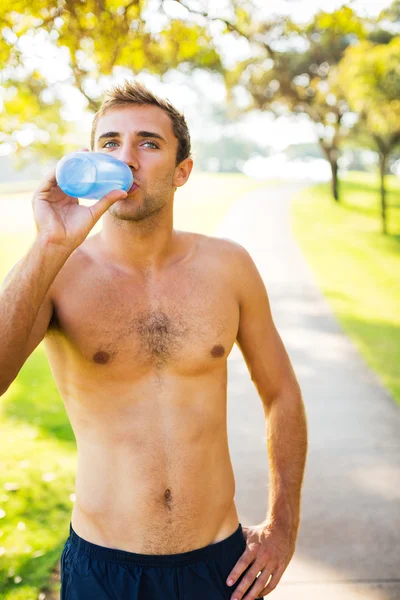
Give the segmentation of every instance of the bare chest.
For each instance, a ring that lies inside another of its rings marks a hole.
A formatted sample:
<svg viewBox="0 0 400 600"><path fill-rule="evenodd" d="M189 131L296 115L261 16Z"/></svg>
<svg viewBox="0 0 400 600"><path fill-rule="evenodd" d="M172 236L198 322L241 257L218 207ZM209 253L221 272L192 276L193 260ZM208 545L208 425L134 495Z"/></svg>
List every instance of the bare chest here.
<svg viewBox="0 0 400 600"><path fill-rule="evenodd" d="M232 289L223 278L197 270L183 270L156 281L144 282L111 277L105 272L93 272L64 287L57 295L55 316L49 334L54 344L60 345L79 361L100 371L121 370L138 374L151 369L171 369L177 372L195 374L211 368L227 358L235 341L239 322L239 308Z"/></svg>

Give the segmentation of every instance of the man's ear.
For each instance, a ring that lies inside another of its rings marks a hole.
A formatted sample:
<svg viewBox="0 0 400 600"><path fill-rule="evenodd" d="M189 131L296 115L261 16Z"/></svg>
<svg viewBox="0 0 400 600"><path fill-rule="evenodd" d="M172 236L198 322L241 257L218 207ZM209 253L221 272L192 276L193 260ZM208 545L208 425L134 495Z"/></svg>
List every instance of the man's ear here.
<svg viewBox="0 0 400 600"><path fill-rule="evenodd" d="M193 166L193 160L190 158L185 158L175 169L173 185L177 187L183 186L188 180L192 170Z"/></svg>

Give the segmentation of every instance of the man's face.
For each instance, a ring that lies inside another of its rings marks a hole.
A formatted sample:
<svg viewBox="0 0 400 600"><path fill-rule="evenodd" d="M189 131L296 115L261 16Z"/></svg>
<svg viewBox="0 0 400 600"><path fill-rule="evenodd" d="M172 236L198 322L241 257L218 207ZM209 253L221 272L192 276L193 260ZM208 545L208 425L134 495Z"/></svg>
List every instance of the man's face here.
<svg viewBox="0 0 400 600"><path fill-rule="evenodd" d="M173 198L174 188L181 185L179 177L180 168L176 166L176 158L178 146L178 141L174 134L171 119L165 111L156 106L134 106L114 107L100 119L97 126L95 137L95 151L109 154L114 157L124 162L131 168L136 186L128 193L128 197L114 203L110 209L110 213L121 220L140 221L159 211Z"/></svg>

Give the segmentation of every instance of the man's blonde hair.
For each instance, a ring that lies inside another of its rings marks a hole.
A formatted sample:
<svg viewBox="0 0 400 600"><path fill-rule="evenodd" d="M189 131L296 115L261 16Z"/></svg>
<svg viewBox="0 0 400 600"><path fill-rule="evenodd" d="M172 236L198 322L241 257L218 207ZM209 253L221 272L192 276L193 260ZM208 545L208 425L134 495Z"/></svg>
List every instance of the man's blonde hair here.
<svg viewBox="0 0 400 600"><path fill-rule="evenodd" d="M133 105L150 105L157 106L166 112L171 118L174 134L178 141L178 147L176 161L176 166L185 159L191 156L191 144L190 135L184 115L177 110L167 99L163 99L155 95L140 82L125 80L123 84L115 86L105 92L105 96L100 108L94 117L92 125L91 136L91 149L93 152L95 145L95 135L99 119L113 108L122 106Z"/></svg>

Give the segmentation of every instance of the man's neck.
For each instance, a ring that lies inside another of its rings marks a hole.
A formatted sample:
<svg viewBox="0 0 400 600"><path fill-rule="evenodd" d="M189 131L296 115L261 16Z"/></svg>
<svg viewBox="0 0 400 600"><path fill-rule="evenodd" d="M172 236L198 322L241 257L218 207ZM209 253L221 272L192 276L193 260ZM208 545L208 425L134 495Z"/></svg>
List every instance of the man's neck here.
<svg viewBox="0 0 400 600"><path fill-rule="evenodd" d="M110 214L106 214L103 219L103 228L100 234L103 250L117 266L127 271L152 271L157 272L167 265L179 250L179 236L173 228L172 215L156 213L155 215L141 221L131 221L118 219Z"/></svg>

